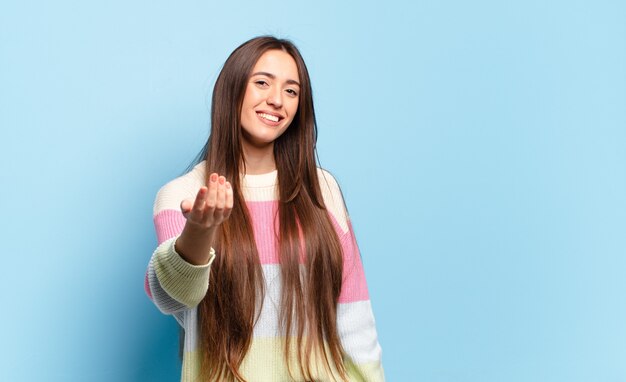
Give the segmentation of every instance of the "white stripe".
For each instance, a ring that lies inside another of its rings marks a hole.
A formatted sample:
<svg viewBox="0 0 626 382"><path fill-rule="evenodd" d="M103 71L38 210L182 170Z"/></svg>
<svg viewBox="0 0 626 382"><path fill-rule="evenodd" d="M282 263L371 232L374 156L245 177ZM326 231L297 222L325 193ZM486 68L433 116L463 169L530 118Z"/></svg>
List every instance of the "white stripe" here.
<svg viewBox="0 0 626 382"><path fill-rule="evenodd" d="M369 300L338 304L337 317L338 333L345 351L356 363L375 361L381 359L381 349L377 337L374 318ZM266 282L266 295L260 317L254 329L254 337L276 337L281 335L279 328L280 299L282 288L280 272L280 266L276 264L262 265Z"/></svg>
<svg viewBox="0 0 626 382"><path fill-rule="evenodd" d="M277 264L266 264L262 266L265 279L265 297L260 316L254 328L254 337L275 337L280 336L279 323L279 316L280 302L282 290L282 285L280 271L280 266Z"/></svg>
<svg viewBox="0 0 626 382"><path fill-rule="evenodd" d="M338 304L337 317L338 333L345 351L350 358L356 363L362 363L381 360L381 349L377 337L374 318L369 300ZM276 264L262 265L266 282L266 294L260 317L254 328L254 338L276 338L282 336L279 327L280 300L282 288L280 270L280 266ZM197 349L198 343L197 308L184 311L185 345L185 351L192 351Z"/></svg>
<svg viewBox="0 0 626 382"><path fill-rule="evenodd" d="M338 333L341 339L345 351L355 363L362 363L381 360L381 348L378 341L374 318L370 302L371 301L367 300L343 304L339 304L337 312L338 322Z"/></svg>
<svg viewBox="0 0 626 382"><path fill-rule="evenodd" d="M153 208L153 215L156 216L159 212L168 209L180 211L180 204L182 200L187 199L194 200L198 191L204 184L204 161L194 167L191 171L169 182L158 191Z"/></svg>
<svg viewBox="0 0 626 382"><path fill-rule="evenodd" d="M344 232L348 232L348 226L347 222L348 220L347 213L341 191L335 178L330 173L318 167L318 176L324 202L330 213L334 216L336 221Z"/></svg>
<svg viewBox="0 0 626 382"><path fill-rule="evenodd" d="M197 165L189 172L165 184L158 192L153 208L153 215L157 215L161 211L166 209L179 210L181 201L185 199L194 200L199 188L205 185L205 162L203 161ZM348 219L341 191L336 180L330 173L318 167L317 171L323 198L326 205L329 211L345 233L348 229L347 223ZM247 187L242 190L246 201L269 201L278 199L278 189L275 185L274 187Z"/></svg>
<svg viewBox="0 0 626 382"><path fill-rule="evenodd" d="M197 319L198 315L196 307L185 311L183 317L183 325L182 325L185 330L184 347L184 351L195 351L198 346L198 341L199 327L197 324Z"/></svg>

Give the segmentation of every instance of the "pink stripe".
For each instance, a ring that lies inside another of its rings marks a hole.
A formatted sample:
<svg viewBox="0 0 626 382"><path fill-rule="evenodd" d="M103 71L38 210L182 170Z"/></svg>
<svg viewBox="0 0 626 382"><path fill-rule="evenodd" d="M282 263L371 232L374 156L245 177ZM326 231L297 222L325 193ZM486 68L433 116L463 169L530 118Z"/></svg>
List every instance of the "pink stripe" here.
<svg viewBox="0 0 626 382"><path fill-rule="evenodd" d="M354 237L353 229L349 222L349 229L345 233L331 213L331 220L340 239L344 255L343 284L339 299L339 303L345 303L368 300L369 296L359 250ZM277 217L278 201L264 201L262 202L247 202L247 206L250 212L252 219L254 234L260 258L261 264L279 264L279 259L276 240L279 224Z"/></svg>
<svg viewBox="0 0 626 382"><path fill-rule="evenodd" d="M344 232L331 213L331 220L340 239L344 255L343 284L339 299L339 303L345 303L368 300L369 298L364 272L358 247L354 238L353 230L350 224L348 231ZM246 202L252 220L253 230L261 264L279 264L279 258L277 248L278 220L277 215L278 201L263 201L259 202ZM181 233L185 223L185 218L179 210L166 209L159 212L154 218L154 222L157 234L157 239L159 244Z"/></svg>
<svg viewBox="0 0 626 382"><path fill-rule="evenodd" d="M343 250L344 258L342 289L339 298L339 303L347 303L368 300L369 298L365 276L360 254L355 238L351 223L348 221L349 230L343 234L341 229L333 218L332 220L339 235Z"/></svg>
<svg viewBox="0 0 626 382"><path fill-rule="evenodd" d="M163 242L173 237L180 235L185 224L186 220L179 210L166 209L159 212L153 219L157 236L157 241L159 245Z"/></svg>
<svg viewBox="0 0 626 382"><path fill-rule="evenodd" d="M259 202L246 202L247 207L251 217L254 235L261 264L278 264L279 260L277 248L277 236L279 228L277 214L278 210L278 201L263 201Z"/></svg>

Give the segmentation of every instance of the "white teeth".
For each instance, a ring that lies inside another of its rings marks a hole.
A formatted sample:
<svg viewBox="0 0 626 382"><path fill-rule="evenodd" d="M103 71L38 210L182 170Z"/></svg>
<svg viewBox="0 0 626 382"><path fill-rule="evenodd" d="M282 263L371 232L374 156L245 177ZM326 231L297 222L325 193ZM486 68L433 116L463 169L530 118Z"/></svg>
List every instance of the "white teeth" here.
<svg viewBox="0 0 626 382"><path fill-rule="evenodd" d="M274 122L278 122L279 120L280 119L276 116L271 115L263 113L258 113L259 116L263 118Z"/></svg>

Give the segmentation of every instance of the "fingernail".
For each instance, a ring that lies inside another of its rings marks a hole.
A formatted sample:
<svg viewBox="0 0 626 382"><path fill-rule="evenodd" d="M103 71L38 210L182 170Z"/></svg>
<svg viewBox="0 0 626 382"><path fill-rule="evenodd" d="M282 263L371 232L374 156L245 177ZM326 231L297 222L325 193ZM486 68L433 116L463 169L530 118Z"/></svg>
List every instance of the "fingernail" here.
<svg viewBox="0 0 626 382"><path fill-rule="evenodd" d="M218 177L218 175L214 173L215 174L211 174L210 180L212 181L210 182L216 182Z"/></svg>
<svg viewBox="0 0 626 382"><path fill-rule="evenodd" d="M219 178L219 183L223 185L225 183L225 179L223 176Z"/></svg>
<svg viewBox="0 0 626 382"><path fill-rule="evenodd" d="M228 190L229 189L231 188L231 184L228 182L226 182L225 186Z"/></svg>

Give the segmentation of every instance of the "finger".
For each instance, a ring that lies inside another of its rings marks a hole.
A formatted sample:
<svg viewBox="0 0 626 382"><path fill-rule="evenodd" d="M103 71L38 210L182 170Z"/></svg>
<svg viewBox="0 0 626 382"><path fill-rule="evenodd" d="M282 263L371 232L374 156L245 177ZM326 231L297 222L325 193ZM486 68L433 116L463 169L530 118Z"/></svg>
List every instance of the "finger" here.
<svg viewBox="0 0 626 382"><path fill-rule="evenodd" d="M189 216L192 220L197 221L201 220L203 216L203 210L206 202L207 192L207 187L201 186L197 194L192 208L189 214Z"/></svg>
<svg viewBox="0 0 626 382"><path fill-rule="evenodd" d="M226 181L224 177L220 176L218 180L218 184L216 202L216 207L218 210L222 210L225 206L225 185Z"/></svg>
<svg viewBox="0 0 626 382"><path fill-rule="evenodd" d="M217 190L218 186L217 182L218 176L215 172L209 178L209 191L206 198L206 204L204 207L205 212L210 212L207 210L212 210L215 206L215 200L217 197Z"/></svg>
<svg viewBox="0 0 626 382"><path fill-rule="evenodd" d="M216 204L213 216L214 216L214 223L219 224L224 220L223 215L225 203L225 185L226 181L224 177L220 176L217 183L218 184L216 198Z"/></svg>
<svg viewBox="0 0 626 382"><path fill-rule="evenodd" d="M229 217L233 207L234 201L234 195L233 191L232 186L230 182L226 182L225 187L225 206L223 214L223 218L225 219Z"/></svg>
<svg viewBox="0 0 626 382"><path fill-rule="evenodd" d="M205 186L201 186L196 196L192 209L199 210L203 208L205 201L207 193L207 187Z"/></svg>
<svg viewBox="0 0 626 382"><path fill-rule="evenodd" d="M180 208L183 215L183 216L187 217L187 216L192 209L193 208L193 204L190 200L186 199L182 201L181 200Z"/></svg>

